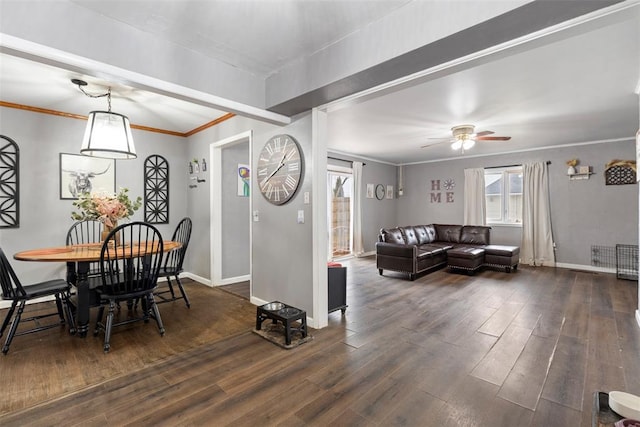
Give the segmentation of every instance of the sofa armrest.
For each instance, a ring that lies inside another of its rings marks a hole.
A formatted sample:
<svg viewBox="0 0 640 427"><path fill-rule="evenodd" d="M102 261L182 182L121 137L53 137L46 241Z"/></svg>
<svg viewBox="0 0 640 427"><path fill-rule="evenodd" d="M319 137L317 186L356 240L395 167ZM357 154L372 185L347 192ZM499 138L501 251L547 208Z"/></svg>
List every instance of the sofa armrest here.
<svg viewBox="0 0 640 427"><path fill-rule="evenodd" d="M392 243L382 242L376 242L376 255L382 255L399 257L410 258L414 258L416 253L416 249L417 249L415 245L409 245Z"/></svg>

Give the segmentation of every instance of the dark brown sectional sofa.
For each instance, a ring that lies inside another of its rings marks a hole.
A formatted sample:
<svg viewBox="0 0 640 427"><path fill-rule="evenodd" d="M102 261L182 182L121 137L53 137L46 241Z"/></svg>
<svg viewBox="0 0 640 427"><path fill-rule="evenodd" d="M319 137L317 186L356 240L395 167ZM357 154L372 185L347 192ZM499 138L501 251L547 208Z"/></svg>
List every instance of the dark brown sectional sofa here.
<svg viewBox="0 0 640 427"><path fill-rule="evenodd" d="M388 229L381 229L376 247L376 261L379 272L382 276L384 270L390 270L408 273L410 279L414 280L417 274L437 269L446 265L452 270L460 270L472 273L483 267L494 267L503 268L507 272L517 269L519 258L519 246L490 245L490 227L481 226L430 224L428 225L407 226Z"/></svg>

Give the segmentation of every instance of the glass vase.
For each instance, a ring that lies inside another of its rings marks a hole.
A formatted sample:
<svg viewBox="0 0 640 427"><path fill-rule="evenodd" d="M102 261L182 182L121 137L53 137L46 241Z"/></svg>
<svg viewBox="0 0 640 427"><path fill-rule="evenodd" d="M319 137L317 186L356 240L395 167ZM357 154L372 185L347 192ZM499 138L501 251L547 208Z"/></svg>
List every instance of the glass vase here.
<svg viewBox="0 0 640 427"><path fill-rule="evenodd" d="M103 230L101 236L101 240L104 242L107 238L111 231L117 227L118 226L117 222L112 226L108 226L107 224L103 224ZM115 236L115 244L118 245L120 241L120 234L118 231Z"/></svg>

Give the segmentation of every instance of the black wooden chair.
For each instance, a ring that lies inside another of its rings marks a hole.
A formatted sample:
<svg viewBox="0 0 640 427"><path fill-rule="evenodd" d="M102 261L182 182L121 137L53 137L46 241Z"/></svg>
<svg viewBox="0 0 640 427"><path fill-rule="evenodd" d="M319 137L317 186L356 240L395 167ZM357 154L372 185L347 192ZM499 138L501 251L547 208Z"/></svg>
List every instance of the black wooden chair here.
<svg viewBox="0 0 640 427"><path fill-rule="evenodd" d="M2 249L0 249L0 283L2 291L2 299L13 301L9 309L0 329L0 338L10 323L9 331L1 352L7 353L14 337L57 327L68 322L70 326L70 332L75 334L75 326L73 316L70 310L68 298L69 294L69 286L65 280L55 279L23 286L15 273ZM57 311L36 315L26 318L22 318L27 301L46 296L55 296ZM59 316L60 322L41 325L38 320L52 316ZM19 323L34 321L36 326L30 329L17 331Z"/></svg>
<svg viewBox="0 0 640 427"><path fill-rule="evenodd" d="M178 299L184 299L187 307L190 308L190 302L182 284L179 278L179 274L183 272L183 263L189 242L192 228L192 222L190 218L186 217L180 221L175 230L171 239L173 241L177 241L181 243L181 247L168 253L166 257L165 262L159 273L159 277L167 278L167 285L168 289L164 289L156 291L156 296L160 299L159 303L174 301ZM176 297L171 279L172 275L174 277L182 296ZM168 294L171 296L166 296Z"/></svg>
<svg viewBox="0 0 640 427"><path fill-rule="evenodd" d="M66 244L70 245L96 243L101 243L101 237L103 229L103 223L97 220L81 220L83 221L78 221L73 224L68 231L66 238Z"/></svg>
<svg viewBox="0 0 640 427"><path fill-rule="evenodd" d="M104 228L103 223L97 220L81 220L83 221L78 221L73 224L68 231L66 238L66 245L89 244L93 244L102 243L102 232ZM88 276L99 275L99 262L90 263Z"/></svg>
<svg viewBox="0 0 640 427"><path fill-rule="evenodd" d="M165 331L153 294L157 286L157 281L163 257L163 240L158 230L152 225L142 222L133 222L116 227L105 240L101 249L100 272L100 277L90 278L90 281L100 280L96 290L100 302L94 335L104 330L105 336L103 349L107 353L110 349L110 340L113 327L143 320L146 324L151 317L156 321L161 337ZM137 309L130 306L127 314L119 313L119 304L122 300L128 302L141 299L142 313L136 313ZM107 305L109 309L103 324L104 311ZM116 319L116 309L118 309L118 316L122 319ZM118 233L120 238L115 238Z"/></svg>

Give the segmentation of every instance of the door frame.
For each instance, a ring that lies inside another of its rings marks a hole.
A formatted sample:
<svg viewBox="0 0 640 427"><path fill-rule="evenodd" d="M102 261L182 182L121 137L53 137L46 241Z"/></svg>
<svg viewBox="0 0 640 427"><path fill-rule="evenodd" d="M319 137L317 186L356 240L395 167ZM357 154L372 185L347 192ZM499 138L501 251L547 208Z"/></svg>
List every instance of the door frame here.
<svg viewBox="0 0 640 427"><path fill-rule="evenodd" d="M249 143L249 156L248 163L251 164L252 154L252 131L246 131L218 141L211 143L209 152L211 176L210 195L210 235L211 247L210 258L211 278L212 286L218 286L250 280L252 275L252 226L251 222L252 202L252 197L249 197L249 209L247 213L247 220L249 224L249 275L234 278L222 279L222 241L222 150L235 145ZM250 283L250 297L253 293Z"/></svg>
<svg viewBox="0 0 640 427"><path fill-rule="evenodd" d="M349 220L350 246L350 251L349 255L345 255L345 257L349 256L353 256L353 209L354 199L353 195L354 191L353 186L353 168L329 164L327 166L327 179L330 173L349 175L352 179L351 183L352 195L350 202L350 216ZM328 197L327 202L327 215L328 245L328 251L329 259L333 259L333 240L329 215L329 209L332 207ZM329 183L327 181L327 196L333 190L329 188Z"/></svg>

